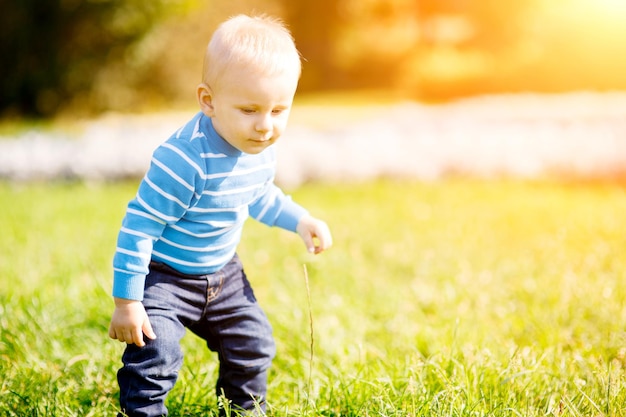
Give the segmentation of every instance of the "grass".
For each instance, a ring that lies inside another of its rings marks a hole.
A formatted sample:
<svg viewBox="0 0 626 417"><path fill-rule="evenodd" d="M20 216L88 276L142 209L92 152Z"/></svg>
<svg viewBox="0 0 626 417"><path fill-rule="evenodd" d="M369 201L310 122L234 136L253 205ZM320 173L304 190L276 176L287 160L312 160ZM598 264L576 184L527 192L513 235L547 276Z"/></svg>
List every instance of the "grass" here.
<svg viewBox="0 0 626 417"><path fill-rule="evenodd" d="M571 184L542 182L453 180L429 183L390 180L353 184L309 184L294 191L292 196L330 224L336 245L322 256L308 255L297 236L249 222L239 251L257 295L273 323L279 351L270 375L269 416L626 416L625 270L626 190L621 184ZM112 305L110 295L111 257L126 202L134 195L136 183L110 184L0 184L0 358L0 416L98 416L115 414L117 399L116 372L123 346L106 336ZM216 359L197 338L189 334L184 340L185 366L168 402L171 416L217 415L213 389L217 368ZM303 265L307 265L315 339L310 386L310 321Z"/></svg>

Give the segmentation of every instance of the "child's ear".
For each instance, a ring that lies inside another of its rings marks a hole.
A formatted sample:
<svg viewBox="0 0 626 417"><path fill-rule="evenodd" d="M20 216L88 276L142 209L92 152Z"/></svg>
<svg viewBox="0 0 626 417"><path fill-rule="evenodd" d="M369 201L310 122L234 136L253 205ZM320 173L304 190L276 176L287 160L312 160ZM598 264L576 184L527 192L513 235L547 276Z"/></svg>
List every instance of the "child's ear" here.
<svg viewBox="0 0 626 417"><path fill-rule="evenodd" d="M213 93L210 87L207 84L203 83L197 86L197 99L201 110L206 116L211 117L214 115L213 97Z"/></svg>

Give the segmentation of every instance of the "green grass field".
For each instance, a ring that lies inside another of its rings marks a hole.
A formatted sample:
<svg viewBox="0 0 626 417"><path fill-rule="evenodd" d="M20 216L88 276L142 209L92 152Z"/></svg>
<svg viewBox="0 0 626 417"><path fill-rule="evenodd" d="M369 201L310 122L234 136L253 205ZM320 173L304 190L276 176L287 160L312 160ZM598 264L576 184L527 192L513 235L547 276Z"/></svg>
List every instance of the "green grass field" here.
<svg viewBox="0 0 626 417"><path fill-rule="evenodd" d="M336 245L321 256L308 255L297 236L250 222L239 251L258 297L273 323L279 353L270 374L269 416L626 416L626 307L626 187L618 184L575 184L457 179L431 183L388 180L358 184L308 184L294 191L292 196L330 224ZM113 305L110 295L111 259L125 204L135 193L135 183L26 185L0 184L0 416L102 416L115 414L117 401L116 373L124 346L106 336ZM170 416L217 415L214 388L217 360L196 337L189 335L183 340L186 357L181 376L169 399ZM304 276L304 264L308 270L311 304L310 313ZM310 358L311 338L309 312L313 318L313 362Z"/></svg>

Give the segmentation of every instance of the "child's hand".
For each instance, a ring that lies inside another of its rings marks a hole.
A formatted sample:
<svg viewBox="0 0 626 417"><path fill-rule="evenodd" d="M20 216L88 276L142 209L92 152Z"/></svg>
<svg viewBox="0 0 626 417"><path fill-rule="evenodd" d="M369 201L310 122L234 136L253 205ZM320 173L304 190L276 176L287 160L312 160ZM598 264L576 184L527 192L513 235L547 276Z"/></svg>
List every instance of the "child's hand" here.
<svg viewBox="0 0 626 417"><path fill-rule="evenodd" d="M301 218L297 226L297 232L303 240L309 252L318 254L331 247L332 245L332 237L328 227L325 222L307 215Z"/></svg>
<svg viewBox="0 0 626 417"><path fill-rule="evenodd" d="M146 312L143 305L140 301L115 298L116 307L111 320L109 331L109 336L114 339L141 347L146 346L143 337L143 333L150 339L157 339L153 330Z"/></svg>

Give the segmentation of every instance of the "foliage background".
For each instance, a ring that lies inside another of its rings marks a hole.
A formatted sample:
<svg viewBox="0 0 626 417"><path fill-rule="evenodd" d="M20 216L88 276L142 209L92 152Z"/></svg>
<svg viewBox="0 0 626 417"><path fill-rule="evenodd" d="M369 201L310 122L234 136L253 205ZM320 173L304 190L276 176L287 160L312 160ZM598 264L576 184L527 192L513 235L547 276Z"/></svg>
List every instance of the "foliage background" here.
<svg viewBox="0 0 626 417"><path fill-rule="evenodd" d="M335 1L235 0L2 0L0 18L0 55L4 64L0 67L0 114L50 116L60 112L96 113L107 110L138 111L185 106L193 104L193 92L201 70L202 51L216 25L228 16L239 13L263 12L281 16L291 28L306 62L300 92L338 90L383 90L389 95L426 101L438 101L478 94L528 91L551 92L585 89L622 89L626 87L626 29L622 23L626 17L626 5L616 0L525 0L517 2L449 0L341 0Z"/></svg>

